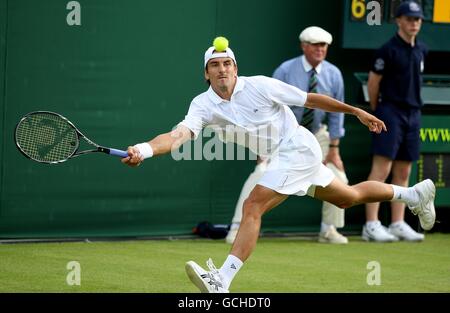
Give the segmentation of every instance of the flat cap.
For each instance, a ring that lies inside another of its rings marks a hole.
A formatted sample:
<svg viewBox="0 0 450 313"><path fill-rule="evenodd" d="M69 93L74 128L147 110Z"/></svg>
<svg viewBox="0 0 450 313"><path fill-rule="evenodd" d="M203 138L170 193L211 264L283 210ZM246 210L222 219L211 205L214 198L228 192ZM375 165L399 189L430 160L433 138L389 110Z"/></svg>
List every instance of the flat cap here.
<svg viewBox="0 0 450 313"><path fill-rule="evenodd" d="M324 43L331 44L332 42L332 35L323 29L319 27L315 26L311 26L306 28L300 33L299 38L301 42L305 42L313 44L318 43Z"/></svg>

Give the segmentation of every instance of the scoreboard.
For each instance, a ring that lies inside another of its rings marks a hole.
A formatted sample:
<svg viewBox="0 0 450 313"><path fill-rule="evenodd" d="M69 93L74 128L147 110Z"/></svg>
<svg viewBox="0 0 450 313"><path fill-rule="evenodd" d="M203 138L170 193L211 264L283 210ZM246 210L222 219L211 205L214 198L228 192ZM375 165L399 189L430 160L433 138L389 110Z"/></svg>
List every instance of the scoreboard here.
<svg viewBox="0 0 450 313"><path fill-rule="evenodd" d="M343 48L366 49L377 49L389 39L393 36L397 29L395 22L395 11L402 0L345 0L344 9L343 35L342 44ZM419 37L426 43L430 50L435 51L450 51L450 9L450 0L415 0L422 7L424 14L424 20Z"/></svg>
<svg viewBox="0 0 450 313"><path fill-rule="evenodd" d="M450 115L446 114L436 114L431 113L427 114L425 105L422 117L422 123L420 133L421 144L420 157L418 161L413 164L410 180L411 185L424 179L431 178L434 182L437 189L437 193L435 202L436 206L450 206Z"/></svg>
<svg viewBox="0 0 450 313"><path fill-rule="evenodd" d="M437 188L450 188L450 153L422 153L419 160L417 162L417 181L421 181L427 178L429 178L434 181Z"/></svg>

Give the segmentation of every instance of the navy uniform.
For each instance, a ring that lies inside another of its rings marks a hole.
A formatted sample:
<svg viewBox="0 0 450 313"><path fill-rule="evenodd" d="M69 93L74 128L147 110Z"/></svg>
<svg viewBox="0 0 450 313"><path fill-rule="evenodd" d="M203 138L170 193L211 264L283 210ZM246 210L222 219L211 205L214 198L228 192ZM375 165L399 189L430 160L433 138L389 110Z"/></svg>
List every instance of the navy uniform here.
<svg viewBox="0 0 450 313"><path fill-rule="evenodd" d="M415 161L419 159L420 141L420 128L422 100L420 94L422 79L421 75L424 68L424 60L428 50L423 42L417 40L413 47L396 34L376 52L375 59L372 66L372 71L383 76L380 85L380 99L375 112L376 116L385 122L388 131L380 134L373 134L372 147L373 154L387 157L393 160Z"/></svg>

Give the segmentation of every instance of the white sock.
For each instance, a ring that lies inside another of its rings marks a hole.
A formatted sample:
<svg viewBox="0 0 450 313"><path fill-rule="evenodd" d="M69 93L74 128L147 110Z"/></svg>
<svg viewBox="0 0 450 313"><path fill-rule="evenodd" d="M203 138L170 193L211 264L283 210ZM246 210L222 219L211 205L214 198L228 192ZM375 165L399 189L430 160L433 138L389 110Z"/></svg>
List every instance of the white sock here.
<svg viewBox="0 0 450 313"><path fill-rule="evenodd" d="M401 226L404 222L405 221L398 221L396 222L392 223L391 222L390 227L397 227Z"/></svg>
<svg viewBox="0 0 450 313"><path fill-rule="evenodd" d="M408 206L412 206L412 207L416 206L419 202L419 197L417 193L413 187L403 187L395 185L390 185L392 186L394 195L393 196L392 201L398 201L406 203Z"/></svg>
<svg viewBox="0 0 450 313"><path fill-rule="evenodd" d="M366 226L371 228L376 226L379 222L379 220L375 220L377 221L368 221L366 222Z"/></svg>
<svg viewBox="0 0 450 313"><path fill-rule="evenodd" d="M228 289L234 277L240 269L242 267L243 263L240 259L235 256L230 254L227 258L222 266L219 270L220 275L221 275L224 280L224 288Z"/></svg>

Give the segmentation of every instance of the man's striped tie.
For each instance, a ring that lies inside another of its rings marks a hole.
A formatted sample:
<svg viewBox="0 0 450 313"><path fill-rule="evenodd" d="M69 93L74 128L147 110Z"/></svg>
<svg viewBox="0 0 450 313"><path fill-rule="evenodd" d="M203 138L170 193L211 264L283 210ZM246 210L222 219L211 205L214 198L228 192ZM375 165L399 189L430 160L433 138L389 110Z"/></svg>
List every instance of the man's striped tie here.
<svg viewBox="0 0 450 313"><path fill-rule="evenodd" d="M303 115L302 118L301 125L310 130L311 127L314 119L314 109L312 109L304 107ZM316 75L317 73L315 69L313 68L310 72L310 74L308 92L315 93L317 93L317 79Z"/></svg>

